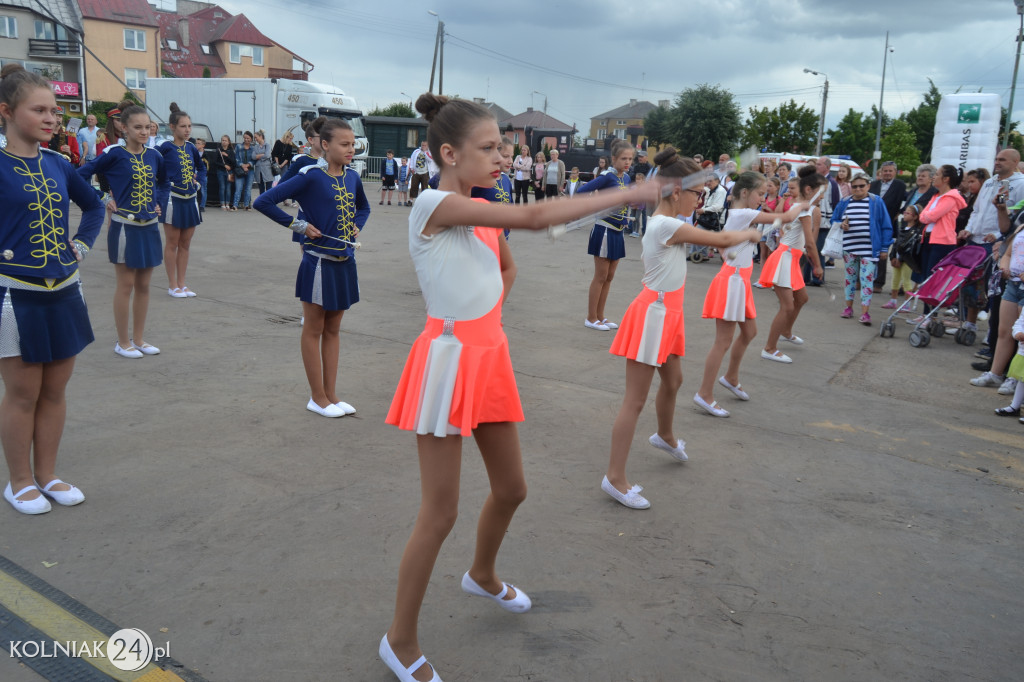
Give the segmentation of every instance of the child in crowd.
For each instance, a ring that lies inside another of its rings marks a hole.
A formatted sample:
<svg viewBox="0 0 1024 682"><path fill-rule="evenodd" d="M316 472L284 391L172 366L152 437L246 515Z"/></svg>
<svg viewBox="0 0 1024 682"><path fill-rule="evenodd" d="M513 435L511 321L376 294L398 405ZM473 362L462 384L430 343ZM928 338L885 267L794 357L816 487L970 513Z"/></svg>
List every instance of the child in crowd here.
<svg viewBox="0 0 1024 682"><path fill-rule="evenodd" d="M398 165L395 160L393 150L388 149L386 153L386 157L382 164L381 173L381 180L382 184L380 205L383 205L386 197L388 206L392 204L391 200L395 189L398 173Z"/></svg>
<svg viewBox="0 0 1024 682"><path fill-rule="evenodd" d="M301 340L301 354L311 393L306 409L324 417L336 418L356 413L354 406L337 398L336 386L340 349L340 325L344 312L360 299L354 251L355 240L371 212L358 173L349 169L355 148L355 137L351 126L342 119L331 118L308 130L307 134L314 142L319 141L327 165L307 164L293 177L258 197L253 206L272 220L304 236L303 255L296 281L296 296L302 301L304 321ZM298 200L306 219L293 218L276 205L288 197Z"/></svg>
<svg viewBox="0 0 1024 682"><path fill-rule="evenodd" d="M1020 417L1022 401L1024 403L1024 309L1012 327L1012 338L1018 342L1017 351L1010 363L1006 377L1017 380L1012 400L1009 406L996 409L995 413L1000 416L1015 416ZM1019 422L1024 423L1024 418L1020 418Z"/></svg>
<svg viewBox="0 0 1024 682"><path fill-rule="evenodd" d="M631 232L630 236L636 238L642 237L646 230L647 220L647 204L631 206L630 223ZM637 173L634 182L643 184L646 180L646 175L642 173Z"/></svg>
<svg viewBox="0 0 1024 682"><path fill-rule="evenodd" d="M919 218L921 207L917 204L909 204L902 213L902 220L898 222L896 238L890 250L890 261L892 282L889 301L881 306L884 309L895 309L899 307L897 299L901 288L907 297L916 289L916 284L911 278L913 272L909 264L899 261L898 247L900 240L899 235L909 230L917 230L920 223Z"/></svg>
<svg viewBox="0 0 1024 682"><path fill-rule="evenodd" d="M567 196L572 197L574 196L576 192L582 185L579 174L580 172L578 167L574 166L570 171L570 175L566 183L566 192Z"/></svg>
<svg viewBox="0 0 1024 682"><path fill-rule="evenodd" d="M411 206L408 196L409 180L408 157L402 157L400 160L400 165L398 169L397 181L398 201L399 205Z"/></svg>

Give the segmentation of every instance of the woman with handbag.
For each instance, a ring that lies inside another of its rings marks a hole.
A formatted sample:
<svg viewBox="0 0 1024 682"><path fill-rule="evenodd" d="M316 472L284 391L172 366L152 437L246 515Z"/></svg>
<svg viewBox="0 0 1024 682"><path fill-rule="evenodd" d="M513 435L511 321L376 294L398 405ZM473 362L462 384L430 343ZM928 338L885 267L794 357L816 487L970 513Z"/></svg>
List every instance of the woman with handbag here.
<svg viewBox="0 0 1024 682"><path fill-rule="evenodd" d="M254 178L259 188L259 193L262 194L272 187L274 176L272 169L272 160L270 152L270 146L266 141L264 130L258 130L255 134L255 143L253 147L254 173Z"/></svg>
<svg viewBox="0 0 1024 682"><path fill-rule="evenodd" d="M530 148L526 145L522 145L520 149L520 153L515 159L513 163L513 168L515 172L514 183L515 197L514 204L528 203L529 188L531 184L533 160L530 154Z"/></svg>
<svg viewBox="0 0 1024 682"><path fill-rule="evenodd" d="M230 139L227 135L222 135L220 145L212 156L212 168L217 174L219 193L220 208L225 211L231 210L231 199L234 180L233 172L236 162Z"/></svg>
<svg viewBox="0 0 1024 682"><path fill-rule="evenodd" d="M892 241L892 227L888 212L880 196L868 194L870 179L865 173L858 173L851 181L852 196L840 201L833 213L831 220L833 225L839 224L843 232L843 259L845 266L845 283L846 305L840 317L847 319L853 316L853 302L859 283L861 312L859 320L864 325L871 325L869 308L873 294L875 277L878 258L884 258Z"/></svg>

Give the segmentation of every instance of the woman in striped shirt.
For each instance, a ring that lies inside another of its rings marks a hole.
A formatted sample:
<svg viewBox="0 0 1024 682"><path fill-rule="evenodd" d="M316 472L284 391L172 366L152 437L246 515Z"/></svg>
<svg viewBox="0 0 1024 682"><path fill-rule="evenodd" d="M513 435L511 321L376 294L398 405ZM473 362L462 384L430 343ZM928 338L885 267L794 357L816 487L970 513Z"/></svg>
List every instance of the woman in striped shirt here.
<svg viewBox="0 0 1024 682"><path fill-rule="evenodd" d="M841 317L852 318L854 295L859 282L861 310L860 323L867 325L871 324L869 309L873 292L877 261L879 257L883 257L892 241L892 224L882 199L868 193L869 179L865 173L858 173L851 182L852 196L840 201L832 216L832 223L840 223L843 232L843 256L846 274L845 281L846 306Z"/></svg>

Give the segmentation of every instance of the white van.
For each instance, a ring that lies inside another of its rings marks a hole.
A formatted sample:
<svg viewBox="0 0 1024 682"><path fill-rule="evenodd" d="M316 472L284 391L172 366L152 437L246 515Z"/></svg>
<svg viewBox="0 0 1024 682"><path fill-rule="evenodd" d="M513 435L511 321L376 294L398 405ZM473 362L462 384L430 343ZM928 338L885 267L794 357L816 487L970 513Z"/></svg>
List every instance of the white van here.
<svg viewBox="0 0 1024 682"><path fill-rule="evenodd" d="M809 159L814 159L818 157L803 155L782 153L764 152L759 154L760 160L773 160L777 163L786 162L790 164L794 173L801 167L807 164ZM840 164L845 164L849 166L851 170L851 178L858 173L862 172L870 176L870 173L861 168L857 163L849 159L839 158L834 156L830 156L832 163L830 170L830 174L834 177L838 172Z"/></svg>

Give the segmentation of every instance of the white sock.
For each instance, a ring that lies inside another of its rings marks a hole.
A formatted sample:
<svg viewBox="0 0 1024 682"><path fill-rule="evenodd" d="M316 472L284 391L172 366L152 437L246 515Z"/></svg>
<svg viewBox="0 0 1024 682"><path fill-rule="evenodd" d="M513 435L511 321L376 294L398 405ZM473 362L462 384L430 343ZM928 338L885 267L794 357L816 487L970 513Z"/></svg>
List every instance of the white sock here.
<svg viewBox="0 0 1024 682"><path fill-rule="evenodd" d="M1018 381L1016 387L1014 395L1010 405L1011 408L1015 409L1019 409L1024 401L1024 381Z"/></svg>

